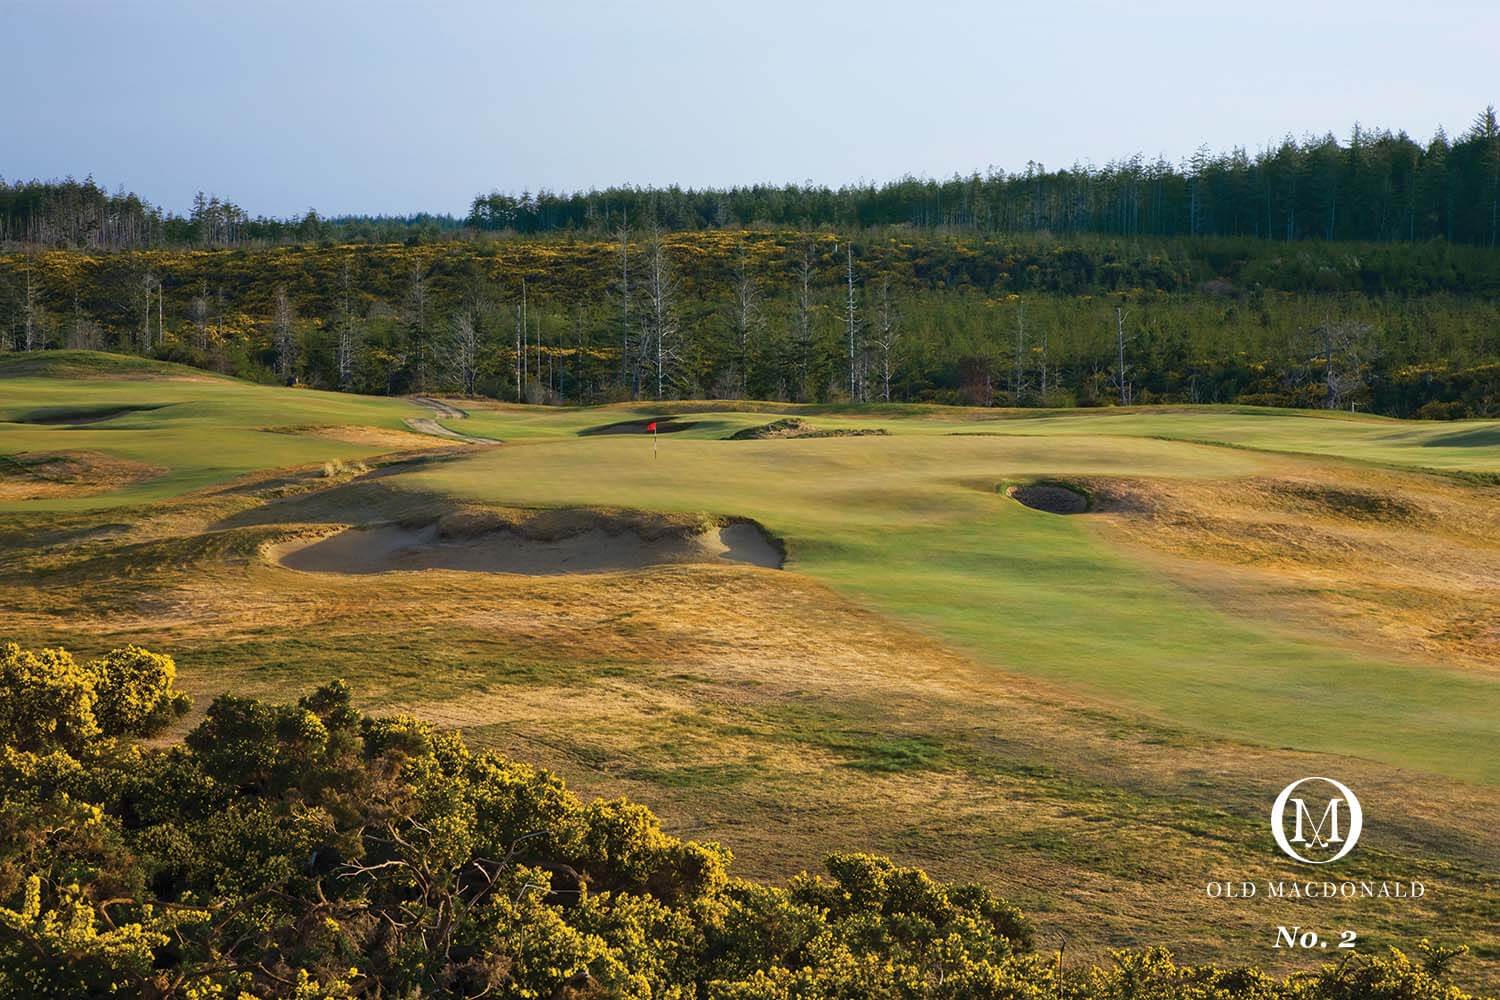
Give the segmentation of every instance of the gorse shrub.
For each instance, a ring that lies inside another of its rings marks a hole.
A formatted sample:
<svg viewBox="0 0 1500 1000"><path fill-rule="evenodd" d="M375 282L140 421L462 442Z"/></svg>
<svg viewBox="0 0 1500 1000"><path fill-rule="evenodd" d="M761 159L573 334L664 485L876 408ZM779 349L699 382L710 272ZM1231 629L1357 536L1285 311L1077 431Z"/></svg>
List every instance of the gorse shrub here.
<svg viewBox="0 0 1500 1000"><path fill-rule="evenodd" d="M670 998L681 1000L787 1000L794 998L1215 998L1461 1000L1444 978L1458 951L1420 944L1420 962L1399 951L1285 981L1255 971L1177 965L1165 950L1120 953L1110 967L1060 971L1054 957L1035 953L1029 919L982 887L950 885L873 854L839 854L780 889L734 877L727 848L668 836L648 808L623 800L582 802L546 771L468 747L461 737L407 717L372 718L352 709L348 687L336 681L286 706L222 695L180 745L146 748L123 739L155 733L186 709L171 659L131 646L81 666L63 650L26 651L10 643L0 652L0 997L142 996L155 998L344 997Z"/></svg>
<svg viewBox="0 0 1500 1000"><path fill-rule="evenodd" d="M172 659L134 646L117 649L100 659L80 665L63 649L24 650L14 643L0 644L0 736L8 747L31 751L61 751L79 758L96 751L95 742L101 738L155 735L187 710L187 697L174 689L175 665Z"/></svg>

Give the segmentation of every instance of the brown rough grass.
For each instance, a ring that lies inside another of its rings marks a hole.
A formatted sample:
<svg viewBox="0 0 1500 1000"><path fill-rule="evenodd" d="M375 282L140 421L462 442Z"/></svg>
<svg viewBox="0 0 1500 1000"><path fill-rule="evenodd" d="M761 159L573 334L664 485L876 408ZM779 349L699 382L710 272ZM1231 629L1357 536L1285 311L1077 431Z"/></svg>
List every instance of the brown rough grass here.
<svg viewBox="0 0 1500 1000"><path fill-rule="evenodd" d="M345 443L378 447L387 449L391 452L404 452L428 450L436 446L430 437L412 432L361 425L320 425L316 426L281 426L262 429L275 433L292 433L305 436L315 436Z"/></svg>
<svg viewBox="0 0 1500 1000"><path fill-rule="evenodd" d="M1500 488L1471 485L1444 478L1327 463L1315 467L1290 464L1286 475L1234 480L1095 480L1088 483L1112 540L1126 542L1136 554L1236 614L1338 636L1358 643L1486 669L1500 668Z"/></svg>
<svg viewBox="0 0 1500 1000"><path fill-rule="evenodd" d="M222 690L286 700L333 676L349 677L366 708L410 713L561 773L585 795L630 795L654 808L674 833L730 844L742 874L780 880L835 850L875 849L950 878L981 880L1037 915L1050 949L1066 936L1069 956L1100 959L1114 946L1168 943L1188 959L1293 966L1304 957L1269 949L1278 922L1357 927L1367 947L1440 933L1481 948L1466 977L1481 985L1500 981L1500 935L1485 915L1496 897L1500 792L1378 764L1208 739L1056 686L982 666L797 574L708 564L582 576L529 577L441 571L357 577L289 572L266 558L278 539L330 532L340 518L391 519L434 509L432 499L385 493L377 473L325 484L315 474L287 474L137 511L65 515L1 525L0 583L12 597L4 625L20 641L66 643L84 655L131 641L172 651L200 712ZM1296 472L1239 482L1115 481L1088 484L1106 510L1098 530L1176 573L1195 575L1213 599L1247 603L1257 615L1297 605L1308 587L1326 587L1382 623L1347 622L1351 638L1418 642L1448 607L1484 608L1495 555L1484 496L1442 480L1361 472L1307 479ZM1305 875L1268 848L1265 808L1288 779L1333 771L1357 790L1372 821L1367 841L1340 877L1424 879L1428 898L1405 906L1208 900L1205 882ZM1365 591L1397 569L1424 582L1410 619L1394 615ZM449 526L462 534L516 516L451 505ZM1462 644L1483 664L1493 648ZM1358 511L1382 509L1378 524Z"/></svg>
<svg viewBox="0 0 1500 1000"><path fill-rule="evenodd" d="M10 501L93 495L107 492L163 475L165 470L148 464L90 451L53 451L49 452L24 452L0 456L0 501Z"/></svg>

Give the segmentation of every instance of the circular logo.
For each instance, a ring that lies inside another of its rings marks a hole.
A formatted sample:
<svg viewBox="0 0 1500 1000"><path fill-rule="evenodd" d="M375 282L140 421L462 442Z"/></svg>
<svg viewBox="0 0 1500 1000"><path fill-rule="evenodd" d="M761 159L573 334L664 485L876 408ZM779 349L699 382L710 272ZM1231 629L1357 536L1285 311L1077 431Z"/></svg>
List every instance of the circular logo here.
<svg viewBox="0 0 1500 1000"><path fill-rule="evenodd" d="M1283 853L1297 861L1308 864L1327 864L1343 858L1355 847L1362 831L1363 817L1361 805L1352 790L1336 779L1314 776L1300 779L1286 786L1277 797L1271 810L1271 828L1277 845Z"/></svg>

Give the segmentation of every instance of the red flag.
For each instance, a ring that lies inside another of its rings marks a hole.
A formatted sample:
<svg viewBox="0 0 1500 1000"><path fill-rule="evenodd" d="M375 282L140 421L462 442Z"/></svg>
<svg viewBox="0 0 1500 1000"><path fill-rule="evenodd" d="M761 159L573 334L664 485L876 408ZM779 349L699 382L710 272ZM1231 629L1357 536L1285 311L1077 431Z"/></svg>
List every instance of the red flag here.
<svg viewBox="0 0 1500 1000"><path fill-rule="evenodd" d="M657 431L657 421L652 421L646 426L646 431L654 433Z"/></svg>

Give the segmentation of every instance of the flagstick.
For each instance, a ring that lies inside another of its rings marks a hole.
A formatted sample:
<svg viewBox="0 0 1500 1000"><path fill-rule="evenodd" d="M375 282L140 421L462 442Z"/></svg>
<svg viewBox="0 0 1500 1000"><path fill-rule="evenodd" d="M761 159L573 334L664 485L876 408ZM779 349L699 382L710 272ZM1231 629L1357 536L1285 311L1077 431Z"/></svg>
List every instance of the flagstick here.
<svg viewBox="0 0 1500 1000"><path fill-rule="evenodd" d="M653 439L653 459L657 459L657 432L654 422L652 431Z"/></svg>

